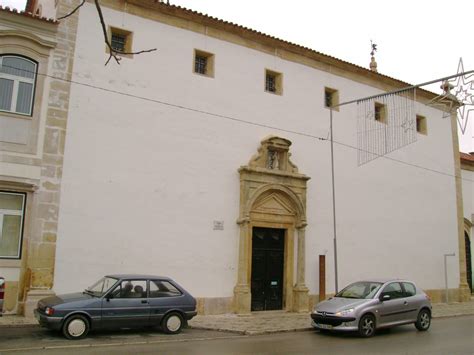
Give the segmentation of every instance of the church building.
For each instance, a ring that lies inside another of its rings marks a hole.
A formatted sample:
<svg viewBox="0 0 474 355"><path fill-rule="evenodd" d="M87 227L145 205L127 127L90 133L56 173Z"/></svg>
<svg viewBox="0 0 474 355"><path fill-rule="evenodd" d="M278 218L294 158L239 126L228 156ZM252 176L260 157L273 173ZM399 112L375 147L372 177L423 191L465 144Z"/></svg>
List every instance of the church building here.
<svg viewBox="0 0 474 355"><path fill-rule="evenodd" d="M374 62L367 68L217 18L155 0L101 0L102 24L94 1L64 0L30 0L24 13L0 7L0 273L7 281L5 312L29 315L39 299L54 293L79 292L106 274L134 273L170 276L197 298L200 314L241 313L271 310L306 313L320 299L357 280L387 277L410 278L437 302L445 300L444 254L454 253L447 265L450 299L469 300L460 158L455 116L445 105L432 105L437 95L422 88L404 90L409 84L379 73Z"/></svg>

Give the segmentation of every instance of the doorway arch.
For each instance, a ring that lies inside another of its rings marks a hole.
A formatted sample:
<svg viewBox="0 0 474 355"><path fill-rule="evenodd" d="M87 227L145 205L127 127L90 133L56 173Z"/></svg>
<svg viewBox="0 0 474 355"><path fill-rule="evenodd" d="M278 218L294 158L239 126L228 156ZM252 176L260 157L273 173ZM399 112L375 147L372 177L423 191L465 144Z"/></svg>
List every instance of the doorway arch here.
<svg viewBox="0 0 474 355"><path fill-rule="evenodd" d="M247 166L243 166L239 169L240 177L240 209L238 223L240 227L238 276L237 284L234 289L234 309L236 313L247 313L251 311L251 304L252 296L251 292L252 258L252 239L254 227L284 230L283 291L282 309L289 311L308 311L308 290L305 284L305 238L306 216L306 185L309 177L298 173L298 169L290 160L289 149L291 142L283 138L272 136L263 140L257 154L252 158ZM294 269L295 259L297 267L295 283L294 276ZM295 252L295 242L298 246Z"/></svg>

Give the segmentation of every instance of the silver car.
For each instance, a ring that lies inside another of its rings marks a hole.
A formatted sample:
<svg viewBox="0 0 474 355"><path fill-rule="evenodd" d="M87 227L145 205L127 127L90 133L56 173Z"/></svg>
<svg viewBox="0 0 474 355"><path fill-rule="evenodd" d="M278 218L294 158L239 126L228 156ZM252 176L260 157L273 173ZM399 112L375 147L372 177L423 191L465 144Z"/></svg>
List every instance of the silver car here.
<svg viewBox="0 0 474 355"><path fill-rule="evenodd" d="M316 329L325 330L356 331L363 337L372 337L377 329L413 323L418 330L425 331L429 329L431 322L432 307L429 297L412 282L405 280L390 279L386 280L360 281L351 284L331 298L317 304L311 314L312 324Z"/></svg>

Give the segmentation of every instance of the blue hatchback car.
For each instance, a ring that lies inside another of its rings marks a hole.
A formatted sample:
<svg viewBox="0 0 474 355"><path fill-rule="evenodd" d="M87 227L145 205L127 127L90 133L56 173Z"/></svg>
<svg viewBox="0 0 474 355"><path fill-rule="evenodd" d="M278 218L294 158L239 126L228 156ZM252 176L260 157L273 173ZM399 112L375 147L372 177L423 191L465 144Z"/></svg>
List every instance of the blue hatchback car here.
<svg viewBox="0 0 474 355"><path fill-rule="evenodd" d="M86 336L91 329L134 328L150 326L160 326L164 332L171 334L179 333L183 327L187 325L187 321L193 318L196 314L196 300L184 289L170 278L166 277L143 275L110 275L104 277L90 287L81 292L50 297L40 300L34 314L41 325L50 329L61 331L67 339L80 339Z"/></svg>

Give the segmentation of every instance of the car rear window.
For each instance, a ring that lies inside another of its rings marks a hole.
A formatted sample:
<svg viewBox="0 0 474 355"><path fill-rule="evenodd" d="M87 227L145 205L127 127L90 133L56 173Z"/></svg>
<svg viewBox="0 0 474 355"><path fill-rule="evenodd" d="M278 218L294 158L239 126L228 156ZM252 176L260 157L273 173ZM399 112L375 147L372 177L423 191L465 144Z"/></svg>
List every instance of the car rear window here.
<svg viewBox="0 0 474 355"><path fill-rule="evenodd" d="M405 282L404 281L403 286L405 290L405 297L415 296L414 295L416 294L416 287L411 283Z"/></svg>
<svg viewBox="0 0 474 355"><path fill-rule="evenodd" d="M167 281L155 280L151 280L150 283L150 298L171 297L180 296L181 292L173 285L169 282Z"/></svg>

